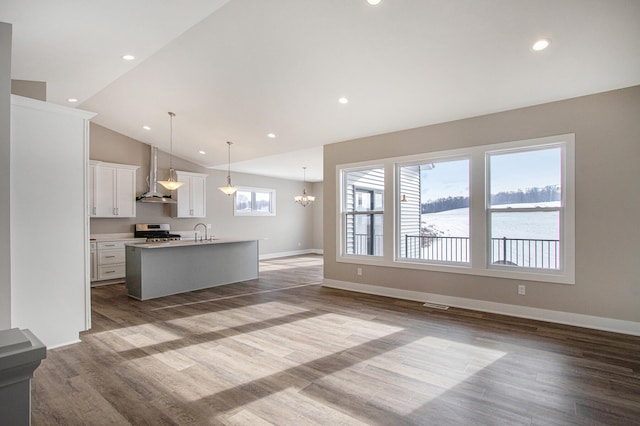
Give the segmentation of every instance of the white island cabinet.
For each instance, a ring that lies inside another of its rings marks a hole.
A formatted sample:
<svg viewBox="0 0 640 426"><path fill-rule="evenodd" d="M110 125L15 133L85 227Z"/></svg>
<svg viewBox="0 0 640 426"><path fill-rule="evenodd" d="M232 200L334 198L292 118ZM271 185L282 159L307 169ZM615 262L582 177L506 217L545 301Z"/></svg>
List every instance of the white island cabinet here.
<svg viewBox="0 0 640 426"><path fill-rule="evenodd" d="M90 164L90 217L127 218L136 216L136 172L139 167L130 165L91 161Z"/></svg>
<svg viewBox="0 0 640 426"><path fill-rule="evenodd" d="M208 175L197 173L180 171L176 171L177 178L179 182L183 182L183 185L176 190L175 193L177 203L173 205L171 209L172 217L179 218L187 218L206 217L206 179Z"/></svg>

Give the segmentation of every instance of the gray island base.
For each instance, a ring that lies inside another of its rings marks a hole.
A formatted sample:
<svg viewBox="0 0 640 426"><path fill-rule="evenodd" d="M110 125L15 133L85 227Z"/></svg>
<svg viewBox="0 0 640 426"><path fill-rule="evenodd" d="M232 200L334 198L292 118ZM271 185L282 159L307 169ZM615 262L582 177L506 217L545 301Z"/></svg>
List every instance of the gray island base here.
<svg viewBox="0 0 640 426"><path fill-rule="evenodd" d="M201 242L189 241L176 241L157 243L132 243L126 245L126 286L130 297L140 300L146 300L164 296L254 279L258 278L258 240L242 240L220 239Z"/></svg>

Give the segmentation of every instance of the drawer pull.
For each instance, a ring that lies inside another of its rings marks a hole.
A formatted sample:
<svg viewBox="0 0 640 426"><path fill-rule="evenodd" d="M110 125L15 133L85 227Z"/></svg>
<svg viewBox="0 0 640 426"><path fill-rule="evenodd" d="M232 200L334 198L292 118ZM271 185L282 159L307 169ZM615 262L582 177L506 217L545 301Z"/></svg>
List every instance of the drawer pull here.
<svg viewBox="0 0 640 426"><path fill-rule="evenodd" d="M105 258L114 258L117 256L112 255L110 256L105 256Z"/></svg>
<svg viewBox="0 0 640 426"><path fill-rule="evenodd" d="M105 274L115 273L117 271L113 270L111 271L104 271Z"/></svg>

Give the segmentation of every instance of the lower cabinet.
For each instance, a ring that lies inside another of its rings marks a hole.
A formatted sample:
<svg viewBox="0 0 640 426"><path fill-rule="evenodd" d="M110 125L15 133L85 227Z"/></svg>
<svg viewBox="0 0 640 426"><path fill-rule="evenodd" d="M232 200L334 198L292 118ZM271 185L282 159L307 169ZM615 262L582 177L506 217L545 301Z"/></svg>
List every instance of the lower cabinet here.
<svg viewBox="0 0 640 426"><path fill-rule="evenodd" d="M91 243L90 241L90 274L91 274L90 278L91 282L95 281L98 279L98 275L97 270L98 272L97 255L97 243L92 241Z"/></svg>
<svg viewBox="0 0 640 426"><path fill-rule="evenodd" d="M95 261L95 274L92 264L92 276L91 280L93 285L100 285L104 281L105 284L114 282L114 280L123 281L126 276L125 243L138 240L129 239L127 240L120 240L100 241L96 242L96 248L95 253L91 253L91 259Z"/></svg>

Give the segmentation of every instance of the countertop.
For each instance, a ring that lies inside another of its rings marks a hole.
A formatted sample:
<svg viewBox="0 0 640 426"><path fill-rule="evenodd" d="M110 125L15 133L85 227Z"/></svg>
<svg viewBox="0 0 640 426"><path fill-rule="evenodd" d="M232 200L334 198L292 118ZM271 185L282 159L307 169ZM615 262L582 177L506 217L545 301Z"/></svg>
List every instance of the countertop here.
<svg viewBox="0 0 640 426"><path fill-rule="evenodd" d="M243 239L221 238L212 238L214 239L200 240L193 240L193 239L156 242L128 242L124 244L128 246L146 249L153 249L177 247L192 246L203 246L215 244L221 244L242 242L257 241L254 239Z"/></svg>

